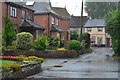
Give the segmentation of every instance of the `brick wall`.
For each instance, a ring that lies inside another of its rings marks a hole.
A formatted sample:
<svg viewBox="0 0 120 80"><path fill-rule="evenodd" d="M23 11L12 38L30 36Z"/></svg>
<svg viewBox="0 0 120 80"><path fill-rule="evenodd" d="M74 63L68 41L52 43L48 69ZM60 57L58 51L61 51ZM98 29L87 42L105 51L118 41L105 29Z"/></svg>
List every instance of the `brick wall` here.
<svg viewBox="0 0 120 80"><path fill-rule="evenodd" d="M44 34L48 34L48 15L47 14L45 15L34 15L34 21L35 23L40 25L41 26L45 28Z"/></svg>

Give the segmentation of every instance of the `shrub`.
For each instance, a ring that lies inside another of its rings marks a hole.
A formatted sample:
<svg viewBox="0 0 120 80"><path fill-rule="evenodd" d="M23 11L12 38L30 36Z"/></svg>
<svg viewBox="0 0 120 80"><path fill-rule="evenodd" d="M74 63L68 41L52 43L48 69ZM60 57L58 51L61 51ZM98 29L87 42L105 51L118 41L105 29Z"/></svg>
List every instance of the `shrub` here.
<svg viewBox="0 0 120 80"><path fill-rule="evenodd" d="M44 50L48 47L49 43L48 38L46 35L40 35L42 36L38 36L38 37L34 42L34 49L37 50Z"/></svg>
<svg viewBox="0 0 120 80"><path fill-rule="evenodd" d="M56 37L50 37L49 40L49 45L55 47L59 47L60 45L60 40Z"/></svg>
<svg viewBox="0 0 120 80"><path fill-rule="evenodd" d="M78 36L77 32L73 31L70 31L70 34L71 38L70 36L71 40L78 40L79 34Z"/></svg>
<svg viewBox="0 0 120 80"><path fill-rule="evenodd" d="M25 32L21 32L23 33L18 33L17 36L17 49L24 50L28 50L32 48L33 42L33 35L31 33Z"/></svg>
<svg viewBox="0 0 120 80"><path fill-rule="evenodd" d="M70 40L72 41L69 41L67 46L69 50L80 50L83 46L79 41L75 40Z"/></svg>
<svg viewBox="0 0 120 80"><path fill-rule="evenodd" d="M13 25L9 18L7 17L5 17L4 20L4 25L3 38L3 46L8 47L6 46L11 46L13 41L15 40L16 36L15 29L14 31Z"/></svg>

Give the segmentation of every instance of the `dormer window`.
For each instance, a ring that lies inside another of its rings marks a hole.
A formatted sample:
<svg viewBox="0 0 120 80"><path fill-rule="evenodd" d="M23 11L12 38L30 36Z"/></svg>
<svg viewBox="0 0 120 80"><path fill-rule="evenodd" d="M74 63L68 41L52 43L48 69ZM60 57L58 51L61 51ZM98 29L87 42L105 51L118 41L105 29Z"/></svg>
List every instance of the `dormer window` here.
<svg viewBox="0 0 120 80"><path fill-rule="evenodd" d="M25 3L27 4L25 5L32 6L33 6L35 2L33 1L29 1Z"/></svg>
<svg viewBox="0 0 120 80"><path fill-rule="evenodd" d="M13 7L10 7L10 16L13 17L17 17L17 8Z"/></svg>
<svg viewBox="0 0 120 80"><path fill-rule="evenodd" d="M55 21L53 16L52 19L52 24L55 24Z"/></svg>

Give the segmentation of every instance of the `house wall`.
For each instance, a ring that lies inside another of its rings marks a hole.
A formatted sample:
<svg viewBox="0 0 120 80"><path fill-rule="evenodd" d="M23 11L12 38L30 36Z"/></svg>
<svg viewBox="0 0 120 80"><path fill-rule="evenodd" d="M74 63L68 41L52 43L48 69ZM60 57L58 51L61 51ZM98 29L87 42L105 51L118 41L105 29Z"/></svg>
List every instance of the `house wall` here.
<svg viewBox="0 0 120 80"><path fill-rule="evenodd" d="M63 19L59 19L59 26L62 27L60 28L64 30L64 34L62 35L64 38L64 40L70 40L70 34L66 31L69 30L70 30L70 20Z"/></svg>
<svg viewBox="0 0 120 80"><path fill-rule="evenodd" d="M40 25L45 28L44 34L46 34L50 36L53 36L58 37L59 32L50 32L52 25L52 17L54 17L54 22L55 24L53 25L56 25L56 21L58 18L58 27L59 25L58 29L59 28L66 31L70 29L69 28L70 24L69 26L70 22L71 21L67 20L61 19L56 16L52 14L44 14L40 15L39 13L39 15L37 14L35 15L34 16L34 21L35 23ZM63 40L70 40L70 37L68 33L64 32L65 33L61 35L65 37L64 38ZM68 36L68 37L67 38L67 36Z"/></svg>
<svg viewBox="0 0 120 80"><path fill-rule="evenodd" d="M6 17L5 16L9 17L9 18L13 24L14 26L14 28L18 34L20 31L20 27L19 26L22 20L22 10L24 10L26 14L25 15L25 20L27 20L28 14L29 13L31 13L34 17L34 11L24 8L15 6L13 5L8 4L5 2L2 3L2 8L5 8L3 9L2 10L2 17ZM10 14L10 7L15 7L17 10L17 17L11 17ZM33 33L34 40L35 40L37 35L37 31L35 30ZM2 26L4 30L4 22L2 18L2 24L3 22ZM32 21L34 22L34 18Z"/></svg>
<svg viewBox="0 0 120 80"><path fill-rule="evenodd" d="M95 37L95 43L90 43L93 44L97 44L98 46L98 39L97 41L98 36L100 39L102 37L103 38L102 43L102 45L106 45L106 37L105 28L103 27L102 29L104 30L102 32L98 32L98 28L92 28L92 31L90 32L87 31L88 28L85 28L85 32L88 32L89 33L91 38L94 37Z"/></svg>
<svg viewBox="0 0 120 80"><path fill-rule="evenodd" d="M48 34L46 35L50 34L48 32L48 14L44 14L46 15L34 15L34 21L35 23L40 25L41 26L45 28L44 34Z"/></svg>

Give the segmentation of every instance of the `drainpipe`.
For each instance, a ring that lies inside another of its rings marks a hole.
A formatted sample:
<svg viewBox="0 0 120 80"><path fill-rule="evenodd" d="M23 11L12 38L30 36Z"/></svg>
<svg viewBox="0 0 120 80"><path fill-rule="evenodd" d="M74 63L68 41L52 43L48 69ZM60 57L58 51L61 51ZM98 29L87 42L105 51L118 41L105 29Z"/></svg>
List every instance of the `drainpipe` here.
<svg viewBox="0 0 120 80"><path fill-rule="evenodd" d="M48 13L48 36L51 36L50 29L50 13Z"/></svg>

